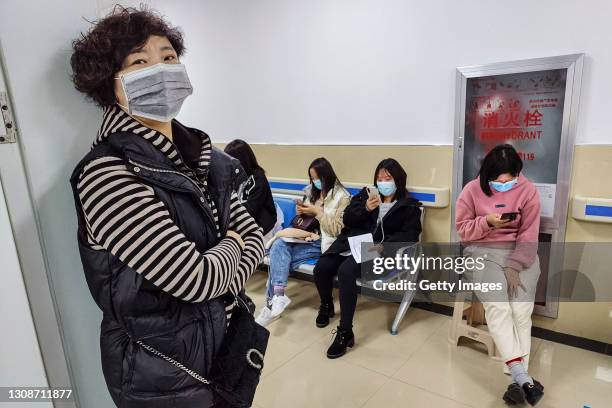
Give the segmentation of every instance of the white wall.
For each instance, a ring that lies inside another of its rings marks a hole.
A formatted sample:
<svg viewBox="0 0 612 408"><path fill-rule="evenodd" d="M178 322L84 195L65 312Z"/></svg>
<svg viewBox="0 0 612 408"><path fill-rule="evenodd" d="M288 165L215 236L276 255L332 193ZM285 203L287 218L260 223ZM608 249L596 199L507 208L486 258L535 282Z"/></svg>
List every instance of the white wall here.
<svg viewBox="0 0 612 408"><path fill-rule="evenodd" d="M515 0L508 2L477 0L439 0L419 1L397 0L235 0L225 3L224 17L209 26L198 21L217 3L192 1L152 2L185 29L190 48L185 60L199 92L187 104L182 119L209 131L215 141L227 141L237 137L259 143L347 143L452 144L454 109L455 67L466 65L585 52L587 56L584 72L583 90L577 140L579 144L612 144L612 126L608 119L611 104L608 95L612 85L612 54L610 50L612 2L605 0L578 1L572 0Z"/></svg>

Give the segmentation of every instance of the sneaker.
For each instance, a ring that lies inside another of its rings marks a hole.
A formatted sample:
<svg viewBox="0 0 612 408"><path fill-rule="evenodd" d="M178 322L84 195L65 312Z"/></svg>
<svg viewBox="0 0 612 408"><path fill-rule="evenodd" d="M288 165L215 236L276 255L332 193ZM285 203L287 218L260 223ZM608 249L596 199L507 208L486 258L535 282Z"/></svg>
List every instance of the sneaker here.
<svg viewBox="0 0 612 408"><path fill-rule="evenodd" d="M264 327L265 327L278 318L280 316L272 316L272 314L271 309L265 306L264 306L255 320L255 322Z"/></svg>
<svg viewBox="0 0 612 408"><path fill-rule="evenodd" d="M278 317L285 309L291 302L290 298L285 295L280 296L274 295L272 299L271 306L271 315L274 317Z"/></svg>

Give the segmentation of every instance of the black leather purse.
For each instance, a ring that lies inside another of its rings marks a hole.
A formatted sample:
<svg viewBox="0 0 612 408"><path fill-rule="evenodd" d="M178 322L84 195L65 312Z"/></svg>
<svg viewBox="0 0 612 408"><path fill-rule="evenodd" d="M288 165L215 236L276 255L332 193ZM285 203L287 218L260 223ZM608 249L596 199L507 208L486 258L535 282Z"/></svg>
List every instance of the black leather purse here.
<svg viewBox="0 0 612 408"><path fill-rule="evenodd" d="M247 408L251 407L264 363L264 358L269 337L269 331L255 322L253 315L245 299L239 294L235 299L235 304L230 322L220 349L213 362L208 378L197 373L177 361L140 341L136 342L150 352L174 365L188 374L195 379L211 387L215 393L215 407L240 408Z"/></svg>

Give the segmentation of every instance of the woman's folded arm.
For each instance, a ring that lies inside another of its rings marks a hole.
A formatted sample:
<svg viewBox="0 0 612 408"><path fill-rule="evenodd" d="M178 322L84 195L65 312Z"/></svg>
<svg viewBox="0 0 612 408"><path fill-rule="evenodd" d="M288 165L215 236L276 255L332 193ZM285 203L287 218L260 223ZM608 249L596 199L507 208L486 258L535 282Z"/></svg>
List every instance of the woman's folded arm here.
<svg viewBox="0 0 612 408"><path fill-rule="evenodd" d="M194 242L188 240L172 219L165 205L155 195L151 187L143 183L126 168L121 159L112 157L104 157L93 161L85 167L77 187L88 230L88 238L94 249L105 249L160 289L184 301L199 302L217 297L228 291L238 270L243 253L240 243L236 238L225 237L214 247L204 252L199 252Z"/></svg>
<svg viewBox="0 0 612 408"><path fill-rule="evenodd" d="M235 295L240 292L249 278L262 260L264 255L264 247L262 230L256 223L245 207L240 203L236 194L232 194L230 212L230 219L229 228L240 234L245 244L243 253L238 265L238 269L229 287L230 292Z"/></svg>

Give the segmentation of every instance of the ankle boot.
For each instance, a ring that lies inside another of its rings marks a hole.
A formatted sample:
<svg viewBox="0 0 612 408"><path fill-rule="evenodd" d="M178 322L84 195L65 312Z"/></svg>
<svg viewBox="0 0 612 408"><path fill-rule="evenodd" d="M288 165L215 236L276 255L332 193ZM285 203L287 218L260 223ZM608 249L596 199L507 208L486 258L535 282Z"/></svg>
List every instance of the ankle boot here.
<svg viewBox="0 0 612 408"><path fill-rule="evenodd" d="M543 385L534 379L534 384L527 383L523 384L522 388L525 394L525 398L530 405L535 406L543 396L544 392L543 393L544 388Z"/></svg>
<svg viewBox="0 0 612 408"><path fill-rule="evenodd" d="M332 333L336 335L332 344L327 351L327 358L334 359L343 356L346 352L348 347L354 347L354 335L352 330L346 330L339 327L334 331Z"/></svg>
<svg viewBox="0 0 612 408"><path fill-rule="evenodd" d="M316 318L316 327L322 328L326 327L329 323L330 318L334 318L335 314L334 306L333 301L330 303L321 303L318 314Z"/></svg>

